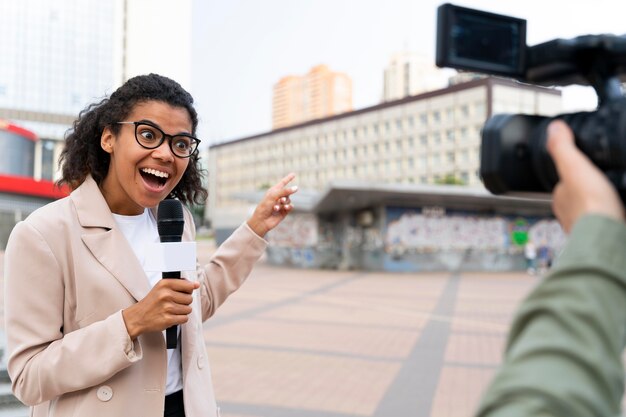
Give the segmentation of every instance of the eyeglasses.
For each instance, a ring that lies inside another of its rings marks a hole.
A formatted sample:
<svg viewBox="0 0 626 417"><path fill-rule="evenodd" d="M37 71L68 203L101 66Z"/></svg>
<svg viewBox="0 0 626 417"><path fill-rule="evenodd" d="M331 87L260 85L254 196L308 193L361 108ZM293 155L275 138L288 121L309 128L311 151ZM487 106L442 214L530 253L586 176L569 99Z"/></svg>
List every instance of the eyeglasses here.
<svg viewBox="0 0 626 417"><path fill-rule="evenodd" d="M160 147L166 138L169 138L169 146L173 154L180 158L187 158L192 156L199 146L200 140L192 136L187 134L169 135L165 133L159 128L147 122L117 122L114 124L126 124L135 126L135 139L139 145L146 149L154 149Z"/></svg>

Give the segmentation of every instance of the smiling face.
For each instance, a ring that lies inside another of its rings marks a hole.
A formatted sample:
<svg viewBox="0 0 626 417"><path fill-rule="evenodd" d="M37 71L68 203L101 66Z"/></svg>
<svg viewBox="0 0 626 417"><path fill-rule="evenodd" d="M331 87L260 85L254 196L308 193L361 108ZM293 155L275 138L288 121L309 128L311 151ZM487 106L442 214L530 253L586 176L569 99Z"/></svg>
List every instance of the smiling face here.
<svg viewBox="0 0 626 417"><path fill-rule="evenodd" d="M103 195L113 213L125 215L137 215L142 213L145 208L155 207L170 194L182 177L189 163L189 158L178 158L172 153L167 139L156 149L145 149L138 144L135 138L135 126L131 124L120 125L119 134L115 135L109 127L105 128L101 137L101 148L111 156L107 174L101 185ZM192 133L192 124L189 114L185 108L172 106L161 101L149 101L137 104L125 119L119 121L143 121L158 127L166 133L171 135Z"/></svg>

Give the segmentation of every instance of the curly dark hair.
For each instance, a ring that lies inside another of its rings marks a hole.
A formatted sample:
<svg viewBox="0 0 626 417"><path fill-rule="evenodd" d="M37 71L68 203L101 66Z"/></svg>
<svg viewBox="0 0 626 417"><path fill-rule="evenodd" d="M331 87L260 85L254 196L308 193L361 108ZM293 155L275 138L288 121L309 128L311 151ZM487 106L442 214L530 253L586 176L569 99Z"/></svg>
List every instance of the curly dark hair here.
<svg viewBox="0 0 626 417"><path fill-rule="evenodd" d="M135 105L149 101L160 101L175 107L181 107L188 111L192 124L192 134L195 134L198 122L197 113L193 106L193 97L176 82L166 77L155 74L132 77L108 97L97 103L90 104L81 112L66 135L64 148L59 159L62 170L62 176L57 185L66 184L73 190L83 183L89 173L97 184L101 184L107 174L111 156L100 147L101 135L105 127L109 127L117 135L122 127L115 122L123 120L131 113ZM177 198L186 204L203 204L207 197L207 192L202 185L202 176L204 172L200 165L197 151L190 158L189 164L180 181L172 191L169 197Z"/></svg>

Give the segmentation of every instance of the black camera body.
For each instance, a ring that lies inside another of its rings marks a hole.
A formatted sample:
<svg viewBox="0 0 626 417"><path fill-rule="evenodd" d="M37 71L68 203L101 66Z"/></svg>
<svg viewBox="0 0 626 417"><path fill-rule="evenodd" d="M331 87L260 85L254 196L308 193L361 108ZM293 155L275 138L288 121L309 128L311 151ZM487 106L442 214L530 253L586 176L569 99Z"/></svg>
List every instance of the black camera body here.
<svg viewBox="0 0 626 417"><path fill-rule="evenodd" d="M554 117L514 114L499 114L489 118L482 129L480 175L487 189L494 194L532 195L536 193L551 192L558 180L555 167L546 150L546 126L554 119L563 119L572 128L577 146L605 173L617 188L622 200L626 202L626 99L622 93L621 82L626 80L626 36L602 35L587 35L569 39L557 39L533 46L526 45L526 20L452 5L444 4L438 8L436 64L441 67L448 67L513 78L521 82L544 86L591 85L598 95L598 107L597 111L562 114Z"/></svg>

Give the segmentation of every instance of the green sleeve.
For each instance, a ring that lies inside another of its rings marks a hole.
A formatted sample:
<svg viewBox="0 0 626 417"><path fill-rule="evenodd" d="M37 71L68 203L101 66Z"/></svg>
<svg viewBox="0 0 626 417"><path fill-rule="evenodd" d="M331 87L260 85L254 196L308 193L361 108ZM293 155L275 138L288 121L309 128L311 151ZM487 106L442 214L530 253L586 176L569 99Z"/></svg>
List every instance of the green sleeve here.
<svg viewBox="0 0 626 417"><path fill-rule="evenodd" d="M602 216L590 215L582 218L574 227L569 242L554 268L522 304L511 329L504 362L486 393L478 412L479 417L550 416L620 416L621 397L624 391L624 373L621 358L626 336L626 224Z"/></svg>

